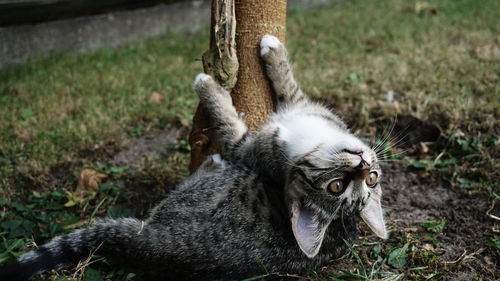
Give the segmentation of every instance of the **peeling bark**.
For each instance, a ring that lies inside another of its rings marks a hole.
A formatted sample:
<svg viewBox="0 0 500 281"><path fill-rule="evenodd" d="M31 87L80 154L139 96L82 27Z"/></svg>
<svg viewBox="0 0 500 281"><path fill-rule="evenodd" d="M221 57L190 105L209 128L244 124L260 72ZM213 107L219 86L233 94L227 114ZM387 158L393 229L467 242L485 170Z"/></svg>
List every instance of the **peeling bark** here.
<svg viewBox="0 0 500 281"><path fill-rule="evenodd" d="M229 91L233 88L236 83L238 68L238 62L236 54L235 33L236 35L236 22L234 0L212 0L210 40L210 49L204 53L202 59L204 72L211 75L221 85ZM215 133L212 128L210 118L208 112L200 102L193 119L193 128L190 135L189 141L191 148L191 161L189 165L190 172L194 172L203 161L207 155L218 153L219 147Z"/></svg>

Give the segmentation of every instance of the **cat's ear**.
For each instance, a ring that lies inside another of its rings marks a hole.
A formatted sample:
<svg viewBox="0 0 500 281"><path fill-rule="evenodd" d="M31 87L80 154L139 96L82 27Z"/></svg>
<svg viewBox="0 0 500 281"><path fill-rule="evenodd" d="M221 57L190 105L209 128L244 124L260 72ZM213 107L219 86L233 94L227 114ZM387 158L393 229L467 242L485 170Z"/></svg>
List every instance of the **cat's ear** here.
<svg viewBox="0 0 500 281"><path fill-rule="evenodd" d="M307 257L312 258L318 254L323 240L326 229L330 223L324 223L320 222L315 211L306 207L302 207L295 203L292 207L292 215L291 220L293 233L300 248L306 255Z"/></svg>
<svg viewBox="0 0 500 281"><path fill-rule="evenodd" d="M371 196L373 197L369 198L367 203L363 210L360 213L360 215L363 220L375 234L379 237L387 240L388 236L382 211L381 205L380 198L373 198L376 196Z"/></svg>

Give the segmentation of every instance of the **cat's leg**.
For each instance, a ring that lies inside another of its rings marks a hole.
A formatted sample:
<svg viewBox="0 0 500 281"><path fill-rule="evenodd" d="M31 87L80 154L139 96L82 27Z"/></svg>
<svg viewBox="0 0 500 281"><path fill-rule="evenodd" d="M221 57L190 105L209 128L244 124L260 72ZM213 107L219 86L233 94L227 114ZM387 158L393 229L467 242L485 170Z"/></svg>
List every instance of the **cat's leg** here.
<svg viewBox="0 0 500 281"><path fill-rule="evenodd" d="M278 102L278 106L282 106L288 104L294 104L306 98L305 94L302 91L294 78L290 63L288 61L287 52L283 44L279 40L279 39L271 35L266 35L262 37L260 45L261 49L260 53L265 63L267 75L271 81L276 94Z"/></svg>
<svg viewBox="0 0 500 281"><path fill-rule="evenodd" d="M235 109L232 104L232 100L230 94L222 87L209 75L202 73L197 75L194 84L194 89L204 106L207 108L219 137L222 147L222 152L223 156L230 157L237 145L245 136L248 130L244 122L239 117Z"/></svg>
<svg viewBox="0 0 500 281"><path fill-rule="evenodd" d="M200 165L196 172L191 175L190 178L193 178L200 177L217 169L223 169L227 167L228 167L228 163L224 160L220 154L214 154L206 157L205 161Z"/></svg>

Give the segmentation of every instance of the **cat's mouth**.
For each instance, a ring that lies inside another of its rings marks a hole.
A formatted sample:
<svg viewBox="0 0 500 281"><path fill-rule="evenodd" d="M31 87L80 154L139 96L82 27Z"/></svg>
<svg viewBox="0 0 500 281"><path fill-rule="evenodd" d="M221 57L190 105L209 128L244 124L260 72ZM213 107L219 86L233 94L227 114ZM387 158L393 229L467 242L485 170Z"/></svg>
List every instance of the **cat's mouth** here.
<svg viewBox="0 0 500 281"><path fill-rule="evenodd" d="M372 162L369 155L362 150L360 149L344 149L342 152L347 154L348 159L350 160L350 164L348 169L348 172L361 172L361 174L364 174L372 168Z"/></svg>
<svg viewBox="0 0 500 281"><path fill-rule="evenodd" d="M354 180L362 180L366 178L369 174L372 167L372 166L367 163L366 161L362 160L361 161L356 167L354 167L350 173L350 178Z"/></svg>

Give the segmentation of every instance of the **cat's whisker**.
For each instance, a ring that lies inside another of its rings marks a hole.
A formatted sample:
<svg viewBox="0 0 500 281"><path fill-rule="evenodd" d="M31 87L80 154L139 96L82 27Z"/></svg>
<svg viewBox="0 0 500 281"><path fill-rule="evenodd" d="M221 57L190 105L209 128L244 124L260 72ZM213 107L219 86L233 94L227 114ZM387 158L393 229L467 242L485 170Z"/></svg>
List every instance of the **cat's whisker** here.
<svg viewBox="0 0 500 281"><path fill-rule="evenodd" d="M332 159L324 158L316 155L316 159L317 158L323 161L330 163L336 163L335 159L333 159L333 157L337 156L338 155L333 155L332 158Z"/></svg>
<svg viewBox="0 0 500 281"><path fill-rule="evenodd" d="M397 115L396 115L390 127L389 132L387 132L387 126L382 133L383 138L382 138L378 144L373 150L376 151L381 147L385 146L395 127L397 120Z"/></svg>
<svg viewBox="0 0 500 281"><path fill-rule="evenodd" d="M390 146L391 148L399 146L403 146L407 144L409 141L410 140L405 140L406 134L402 135L397 135L392 138L391 138L390 142L391 146Z"/></svg>
<svg viewBox="0 0 500 281"><path fill-rule="evenodd" d="M385 154L385 151L382 155L383 157L379 159L385 159L389 157L395 157L397 156L406 154L412 150L409 148L407 149L405 149L401 151L395 152L397 153L392 153L392 152L388 155Z"/></svg>
<svg viewBox="0 0 500 281"><path fill-rule="evenodd" d="M405 142L405 138L408 134L408 130L411 124L407 124L406 127L401 130L394 136L390 139L391 144L392 142L392 147L400 146L401 145L405 145L408 141L406 140Z"/></svg>
<svg viewBox="0 0 500 281"><path fill-rule="evenodd" d="M408 142L402 138L395 143L391 144L391 146L387 146L387 147L380 151L376 152L377 156L378 159L386 157L387 152L391 151L394 147L401 145L405 146ZM389 157L392 157L397 155L406 153L406 152L410 151L410 149L406 149L401 152L395 153L390 153Z"/></svg>
<svg viewBox="0 0 500 281"><path fill-rule="evenodd" d="M388 151L394 148L395 147L402 146L406 146L409 141L410 140L405 140L406 136L407 136L407 132L411 124L408 124L406 127L399 131L396 135L392 136L389 136L392 134L393 128L391 128L391 131L384 138L384 144L379 146L374 149L376 153L378 158L380 158L380 155L384 155ZM386 145L389 144L391 145Z"/></svg>
<svg viewBox="0 0 500 281"><path fill-rule="evenodd" d="M401 159L394 159L390 160L382 160L378 162L381 163L390 163L397 162L395 163L400 162L404 160Z"/></svg>

